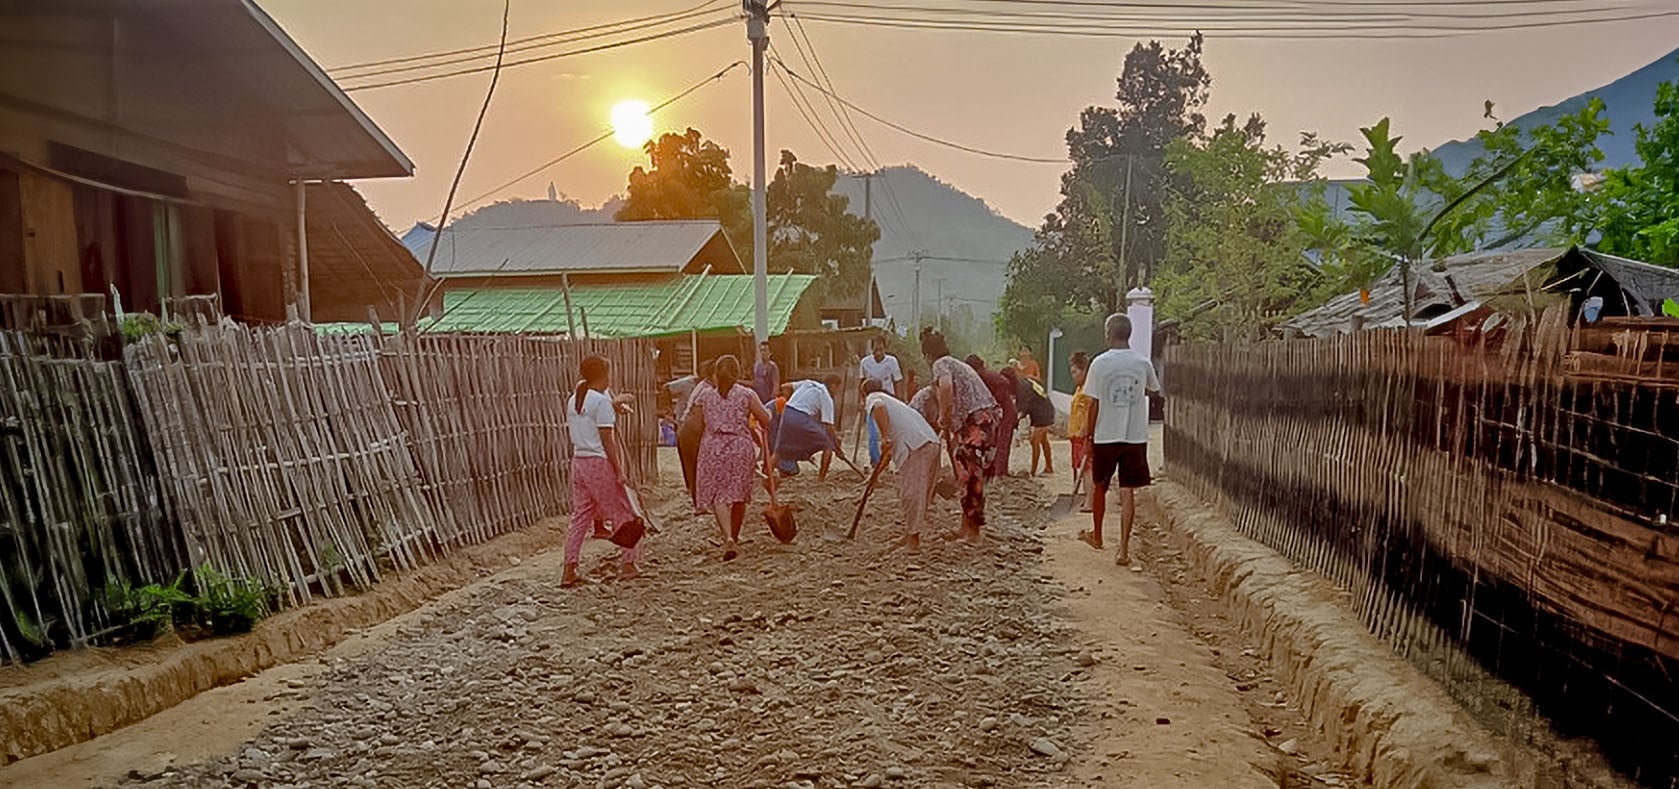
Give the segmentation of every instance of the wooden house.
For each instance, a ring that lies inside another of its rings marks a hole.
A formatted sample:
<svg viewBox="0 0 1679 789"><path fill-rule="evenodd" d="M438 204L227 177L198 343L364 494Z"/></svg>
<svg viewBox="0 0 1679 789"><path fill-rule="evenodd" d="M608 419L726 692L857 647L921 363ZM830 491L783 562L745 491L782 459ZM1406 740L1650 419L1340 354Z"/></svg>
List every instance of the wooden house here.
<svg viewBox="0 0 1679 789"><path fill-rule="evenodd" d="M414 165L253 0L16 0L0 5L0 148L0 294L22 294L46 304L88 293L105 308L163 313L192 296L206 297L228 315L253 321L280 321L297 308L304 317L365 320L368 306L389 314L421 297L423 273L342 179L410 176Z"/></svg>

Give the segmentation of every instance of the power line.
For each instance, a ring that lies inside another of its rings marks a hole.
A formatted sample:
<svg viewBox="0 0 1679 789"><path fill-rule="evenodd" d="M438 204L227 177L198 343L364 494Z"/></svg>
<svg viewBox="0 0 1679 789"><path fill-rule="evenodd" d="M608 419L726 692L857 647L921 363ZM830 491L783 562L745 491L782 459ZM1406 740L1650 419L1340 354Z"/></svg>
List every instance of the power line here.
<svg viewBox="0 0 1679 789"><path fill-rule="evenodd" d="M894 4L873 0L798 0L799 9L839 9L838 13L861 11L981 17L991 20L1056 19L1080 23L1103 21L1127 23L1169 21L1192 25L1202 22L1289 23L1307 22L1320 29L1364 21L1383 23L1410 24L1423 19L1437 19L1470 21L1575 16L1606 10L1600 7L1548 8L1511 10L1466 10L1462 3L1438 4L1455 10L1409 10L1386 3L1363 4L1359 3L1307 4L1257 6L1224 3L1116 4L1105 3L1005 2L1003 9L983 7L986 0L955 5ZM1584 0L1531 0L1537 2L1578 4ZM1633 11L1638 7L1624 6L1606 9L1612 11ZM1051 11L1034 10L1040 6L1058 9ZM1075 6L1090 10L1065 10ZM1023 5L1028 10L1012 10ZM1109 13L1092 9L1107 8Z"/></svg>
<svg viewBox="0 0 1679 789"><path fill-rule="evenodd" d="M467 144L447 195L439 221L440 229L450 213L453 201L477 140L500 77L509 25L511 0L504 0L504 9L500 37L503 50L499 50L490 82ZM440 234L436 234L428 250L424 271L429 276L432 270ZM416 304L416 318L430 297L422 292Z"/></svg>
<svg viewBox="0 0 1679 789"><path fill-rule="evenodd" d="M647 23L662 23L679 20L701 14L709 7L725 0L708 0L703 3L677 12L639 17L564 31L525 37L508 41L508 52L523 51L516 46L538 41L553 41L557 43L567 43L592 37L584 34L611 28L619 28ZM342 72L472 53L480 53L477 57L488 57L494 55L498 45L487 45L381 59L332 67L328 71L335 76L340 76Z"/></svg>
<svg viewBox="0 0 1679 789"><path fill-rule="evenodd" d="M797 81L833 97L836 101L857 112L881 124L905 134L931 143L977 155L1000 159L1031 163L1066 165L1069 160L1064 157L1056 158L1036 157L997 152L957 143L920 132L890 121L855 104L833 92L819 86L789 68L784 62L777 58L776 65Z"/></svg>
<svg viewBox="0 0 1679 789"><path fill-rule="evenodd" d="M614 134L610 129L598 136L510 180L462 203L462 208L475 205L483 200L519 183L608 139ZM712 75L691 85L680 92L649 108L649 115L655 114L692 94L702 88L720 80L734 69L748 65L744 61L735 61Z"/></svg>
<svg viewBox="0 0 1679 789"><path fill-rule="evenodd" d="M823 145L838 162L849 170L859 170L858 166L838 144L837 139L825 126L818 117L813 116L815 107L796 84L789 82L780 70L774 70L774 74L788 95L798 113L815 134ZM772 43L771 52L776 52Z"/></svg>
<svg viewBox="0 0 1679 789"><path fill-rule="evenodd" d="M736 23L732 18L715 21L611 43L508 62L502 67L509 68L612 49L696 32ZM481 66L436 74L360 85L343 88L347 92L352 92L419 83L488 71L492 66Z"/></svg>
<svg viewBox="0 0 1679 789"><path fill-rule="evenodd" d="M1430 39L1456 37L1472 33L1512 31L1581 25L1641 21L1679 16L1679 10L1587 18L1513 22L1473 27L1402 24L1375 26L1323 28L1297 24L1284 26L1255 28L1251 25L1221 26L1197 24L1168 27L1143 24L1160 20L1138 20L1117 25L1072 22L1064 23L1017 23L1001 19L969 21L908 16L864 16L835 13L800 15L814 22L901 29L988 32L1013 34L1108 38L1134 38L1199 32L1220 34L1223 38L1249 40L1386 39Z"/></svg>

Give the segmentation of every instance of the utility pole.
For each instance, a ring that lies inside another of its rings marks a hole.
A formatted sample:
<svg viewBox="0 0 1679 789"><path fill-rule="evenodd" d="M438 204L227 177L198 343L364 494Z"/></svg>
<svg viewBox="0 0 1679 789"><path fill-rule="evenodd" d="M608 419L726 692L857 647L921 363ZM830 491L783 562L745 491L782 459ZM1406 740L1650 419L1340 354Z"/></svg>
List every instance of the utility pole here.
<svg viewBox="0 0 1679 789"><path fill-rule="evenodd" d="M935 285L937 289L937 296L936 303L939 309L938 318L938 328L941 333L945 331L945 302L943 292L943 288L944 278L935 278Z"/></svg>
<svg viewBox="0 0 1679 789"><path fill-rule="evenodd" d="M915 250L911 252L915 265L914 272L913 305L912 318L914 329L918 334L921 329L921 293L920 288L921 284L922 262L926 255L923 250Z"/></svg>
<svg viewBox="0 0 1679 789"><path fill-rule="evenodd" d="M865 307L865 326L872 326L874 318L872 310L875 284L872 255L869 264L869 272L868 285L864 295ZM865 185L864 204L864 215L866 220L872 222L872 179L876 173L864 173L862 177Z"/></svg>
<svg viewBox="0 0 1679 789"><path fill-rule="evenodd" d="M1129 152L1126 156L1126 172L1123 191L1123 202L1119 256L1118 260L1119 278L1115 310L1118 311L1124 307L1124 295L1129 289L1129 272L1127 267L1128 245L1128 232L1130 225L1130 213L1131 203L1130 198L1133 157Z"/></svg>
<svg viewBox="0 0 1679 789"><path fill-rule="evenodd" d="M767 251L767 222L765 148L764 57L768 44L767 26L772 5L766 0L742 0L747 19L747 37L752 46L754 149L754 174L752 203L753 215L755 315L754 333L758 344L768 340Z"/></svg>

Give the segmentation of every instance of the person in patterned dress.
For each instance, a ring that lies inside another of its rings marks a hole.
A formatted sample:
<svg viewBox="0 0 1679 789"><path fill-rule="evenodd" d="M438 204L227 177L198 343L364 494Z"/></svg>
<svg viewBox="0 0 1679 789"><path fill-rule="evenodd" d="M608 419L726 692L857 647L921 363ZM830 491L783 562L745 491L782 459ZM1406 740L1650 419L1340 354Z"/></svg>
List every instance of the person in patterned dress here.
<svg viewBox="0 0 1679 789"><path fill-rule="evenodd" d="M724 561L731 560L738 555L738 541L756 474L755 445L752 418L768 425L771 416L755 392L738 382L741 371L739 360L730 354L717 358L714 366L712 387L696 390L693 408L698 410L704 430L700 443L696 471L695 506L714 515L722 543Z"/></svg>
<svg viewBox="0 0 1679 789"><path fill-rule="evenodd" d="M921 349L929 363L932 380L931 387L936 390L937 418L934 424L950 445L960 496L962 524L957 536L972 541L979 539L985 522L985 487L987 471L993 462L997 423L1001 417L1000 408L976 370L951 355L945 336L936 330L924 329L920 339Z"/></svg>

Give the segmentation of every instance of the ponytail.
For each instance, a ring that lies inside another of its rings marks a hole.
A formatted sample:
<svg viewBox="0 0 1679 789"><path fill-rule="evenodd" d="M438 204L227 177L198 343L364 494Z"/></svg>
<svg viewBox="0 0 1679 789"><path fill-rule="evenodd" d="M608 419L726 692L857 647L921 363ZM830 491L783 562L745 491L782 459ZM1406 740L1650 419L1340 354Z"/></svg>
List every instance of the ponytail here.
<svg viewBox="0 0 1679 789"><path fill-rule="evenodd" d="M714 368L714 383L719 395L726 398L737 384L740 374L740 362L734 355L724 355L717 359Z"/></svg>
<svg viewBox="0 0 1679 789"><path fill-rule="evenodd" d="M597 383L604 384L609 368L607 360L603 357L596 355L591 355L583 359L579 365L579 374L581 379L574 390L574 401L573 406L575 413L581 414L587 392Z"/></svg>

